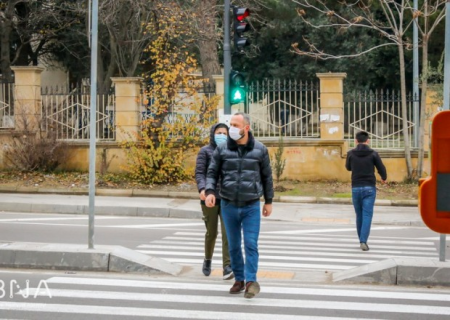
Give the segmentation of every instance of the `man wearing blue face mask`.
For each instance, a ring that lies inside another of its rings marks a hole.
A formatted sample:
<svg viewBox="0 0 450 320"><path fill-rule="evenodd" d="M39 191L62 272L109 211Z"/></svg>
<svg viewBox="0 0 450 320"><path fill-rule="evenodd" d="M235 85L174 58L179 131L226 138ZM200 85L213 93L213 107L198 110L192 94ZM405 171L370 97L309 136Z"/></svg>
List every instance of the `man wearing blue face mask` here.
<svg viewBox="0 0 450 320"><path fill-rule="evenodd" d="M223 220L225 224L230 249L231 265L236 281L229 291L230 294L239 294L245 290L244 298L252 298L260 292L260 286L256 279L258 268L259 255L258 248L258 241L260 229L261 217L260 197L264 196L265 202L262 209L262 216L269 217L272 211L272 200L274 195L272 174L268 150L263 144L255 140L250 130L250 119L248 115L243 113L237 113L232 116L230 123L229 138L226 143L219 145L214 152L207 172L206 189L206 198L205 202L207 207L214 207L217 202L216 195L220 185L220 194ZM245 253L245 263L242 252L241 241L241 233L243 234Z"/></svg>
<svg viewBox="0 0 450 320"><path fill-rule="evenodd" d="M205 223L206 228L204 248L205 252L205 256L203 264L202 271L205 276L209 276L211 272L211 266L214 249L218 232L218 222L220 217L222 239L223 280L233 279L234 275L230 266L230 259L228 247L228 242L224 224L222 219L220 203L219 201L216 205L210 208L205 206L205 199L206 173L211 160L212 155L217 146L227 141L228 131L228 125L221 123L219 123L212 126L210 136L210 143L199 151L197 157L195 175L200 198L203 215L203 219ZM217 192L215 196L219 197L219 192Z"/></svg>

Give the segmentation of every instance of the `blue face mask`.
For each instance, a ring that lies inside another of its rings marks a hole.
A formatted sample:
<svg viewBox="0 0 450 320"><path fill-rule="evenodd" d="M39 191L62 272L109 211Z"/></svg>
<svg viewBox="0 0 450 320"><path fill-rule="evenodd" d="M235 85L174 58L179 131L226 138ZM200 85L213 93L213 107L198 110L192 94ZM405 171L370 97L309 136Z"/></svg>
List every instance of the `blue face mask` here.
<svg viewBox="0 0 450 320"><path fill-rule="evenodd" d="M214 140L217 145L221 144L222 143L227 141L227 136L223 134L215 134L214 136Z"/></svg>

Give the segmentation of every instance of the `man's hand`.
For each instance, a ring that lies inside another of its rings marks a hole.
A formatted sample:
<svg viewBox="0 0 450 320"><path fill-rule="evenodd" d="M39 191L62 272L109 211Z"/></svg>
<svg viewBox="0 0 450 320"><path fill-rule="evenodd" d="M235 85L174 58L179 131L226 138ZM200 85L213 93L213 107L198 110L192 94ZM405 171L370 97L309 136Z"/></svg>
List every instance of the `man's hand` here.
<svg viewBox="0 0 450 320"><path fill-rule="evenodd" d="M383 184L386 184L388 182L385 180L381 180L382 185Z"/></svg>
<svg viewBox="0 0 450 320"><path fill-rule="evenodd" d="M206 197L205 194L205 190L204 189L200 192L199 196L202 201L205 201Z"/></svg>
<svg viewBox="0 0 450 320"><path fill-rule="evenodd" d="M264 217L267 217L271 215L272 211L272 204L264 204L263 207L262 213Z"/></svg>
<svg viewBox="0 0 450 320"><path fill-rule="evenodd" d="M207 196L205 200L205 205L210 208L215 206L216 199L214 194L211 194Z"/></svg>

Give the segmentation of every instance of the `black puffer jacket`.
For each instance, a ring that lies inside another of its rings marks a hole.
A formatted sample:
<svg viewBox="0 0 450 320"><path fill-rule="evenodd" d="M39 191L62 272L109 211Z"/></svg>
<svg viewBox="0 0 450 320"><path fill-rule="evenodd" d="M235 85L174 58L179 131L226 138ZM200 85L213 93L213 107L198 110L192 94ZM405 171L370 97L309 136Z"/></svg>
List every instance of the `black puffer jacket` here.
<svg viewBox="0 0 450 320"><path fill-rule="evenodd" d="M250 131L249 134L249 139L242 153L236 142L229 137L226 144L222 144L215 150L207 173L206 190L206 195L213 194L219 184L220 188L220 196L224 199L228 200L239 205L258 199L264 194L265 204L271 204L274 195L272 174L269 155L266 147L261 143L255 140Z"/></svg>
<svg viewBox="0 0 450 320"><path fill-rule="evenodd" d="M212 155L217 146L214 139L215 131L218 126L223 127L228 131L228 125L221 123L219 123L212 126L210 133L210 141L209 145L202 147L199 152L197 156L196 162L195 177L199 193L206 188L206 176L208 167L211 161ZM215 194L220 200L219 192L216 192Z"/></svg>

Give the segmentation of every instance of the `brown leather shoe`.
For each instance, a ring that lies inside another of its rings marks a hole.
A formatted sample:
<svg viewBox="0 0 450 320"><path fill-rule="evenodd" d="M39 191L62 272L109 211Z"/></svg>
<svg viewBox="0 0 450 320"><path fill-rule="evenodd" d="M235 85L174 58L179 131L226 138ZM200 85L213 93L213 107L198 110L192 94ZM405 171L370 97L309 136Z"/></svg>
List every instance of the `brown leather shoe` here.
<svg viewBox="0 0 450 320"><path fill-rule="evenodd" d="M245 291L244 296L244 297L249 299L254 297L254 296L260 292L260 286L258 282L247 282Z"/></svg>
<svg viewBox="0 0 450 320"><path fill-rule="evenodd" d="M231 288L230 287L229 293L232 294L238 294L245 290L245 285L244 281L235 281L235 282Z"/></svg>

